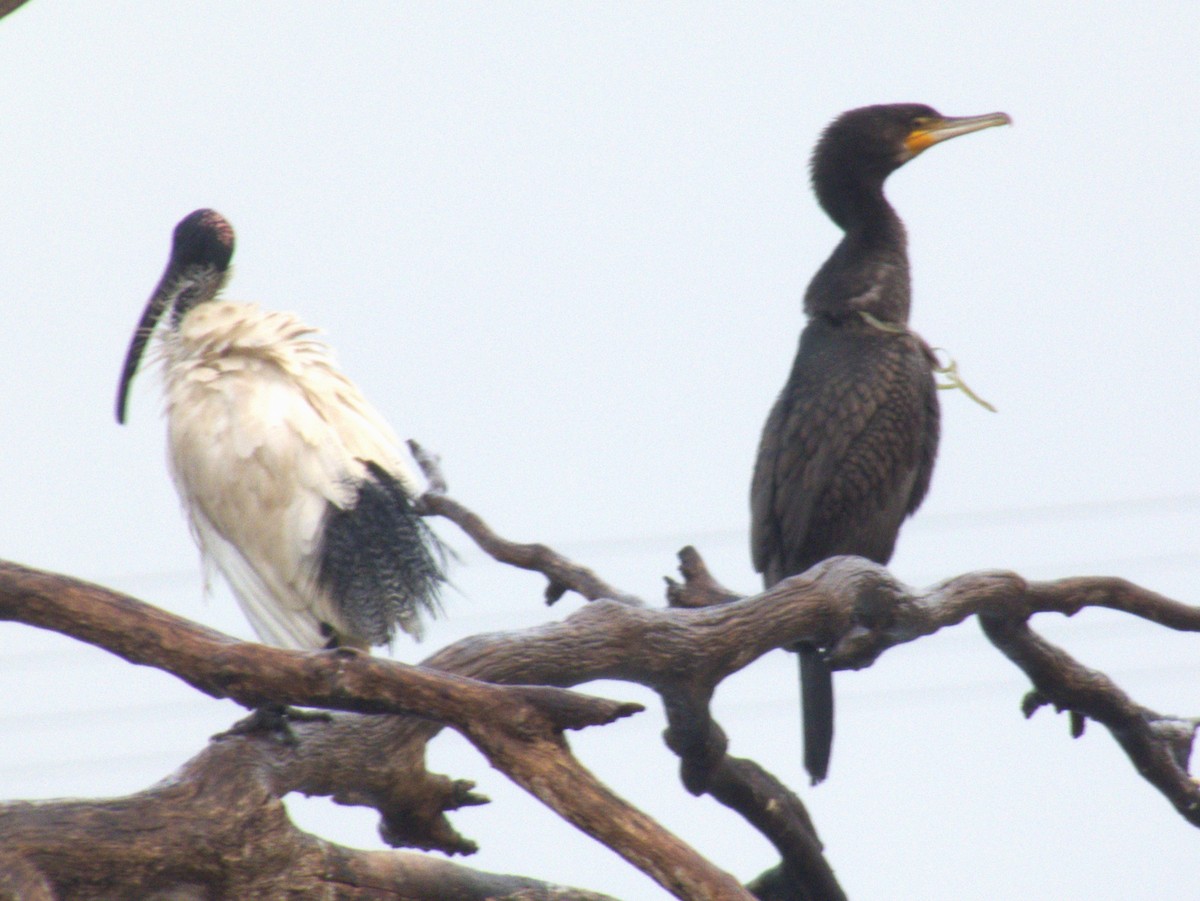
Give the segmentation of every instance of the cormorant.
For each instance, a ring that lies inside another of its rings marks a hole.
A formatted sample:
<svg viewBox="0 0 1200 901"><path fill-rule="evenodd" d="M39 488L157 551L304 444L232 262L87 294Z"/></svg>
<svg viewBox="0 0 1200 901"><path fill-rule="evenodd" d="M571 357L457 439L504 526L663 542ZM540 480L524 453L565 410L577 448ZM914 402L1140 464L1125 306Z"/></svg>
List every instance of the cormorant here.
<svg viewBox="0 0 1200 901"><path fill-rule="evenodd" d="M821 207L846 234L807 288L803 307L808 317L791 373L764 426L751 489L753 561L767 588L834 555L858 555L884 565L890 560L901 522L919 507L929 486L939 438L939 409L933 372L935 357L921 338L909 330L910 279L904 226L882 192L887 175L937 142L1011 121L1003 112L973 117L947 117L922 104L865 106L842 114L823 132L812 157L812 183ZM818 646L798 644L800 663L806 768L815 785L827 775L833 730L832 674Z"/></svg>

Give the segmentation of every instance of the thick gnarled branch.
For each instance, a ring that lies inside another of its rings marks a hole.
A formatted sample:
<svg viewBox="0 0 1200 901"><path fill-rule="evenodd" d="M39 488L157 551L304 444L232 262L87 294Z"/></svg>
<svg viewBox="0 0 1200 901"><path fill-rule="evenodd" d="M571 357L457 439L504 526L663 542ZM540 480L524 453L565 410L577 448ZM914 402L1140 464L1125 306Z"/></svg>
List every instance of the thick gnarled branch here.
<svg viewBox="0 0 1200 901"><path fill-rule="evenodd" d="M574 695L539 686L502 687L366 655L351 649L311 653L285 650L233 639L125 595L69 578L0 561L0 620L13 620L49 629L102 648L133 663L161 668L214 698L230 698L250 708L271 704L290 704L364 713L406 714L448 723L487 753L505 742L608 723L641 710L640 705Z"/></svg>
<svg viewBox="0 0 1200 901"><path fill-rule="evenodd" d="M680 898L745 899L747 894L729 877L641 812L613 794L571 755L560 735L562 730L607 723L641 709L640 705L583 697L541 685L503 687L349 652L300 653L239 642L132 599L83 582L0 563L0 618L30 623L87 641L136 663L157 666L215 697L231 697L247 705L282 703L370 713L409 714L449 724L470 740L495 766L570 822L614 849Z"/></svg>
<svg viewBox="0 0 1200 901"><path fill-rule="evenodd" d="M742 599L712 578L696 550L689 547L680 552L683 584L668 579L667 601L681 613L718 610L715 620L681 620L704 631L707 637L693 645L699 658L674 659L679 668L669 679L646 676L649 668L661 676L668 671L639 657L661 646L662 635L639 647L637 663L607 678L630 678L660 690L671 724L667 743L681 756L684 784L694 792L704 791L724 758L725 738L707 712L711 691L724 677L769 650L802 639L830 648L828 656L835 669L864 669L891 647L913 641L975 616L989 623L1021 621L1040 611L1069 615L1092 606L1122 611L1179 631L1200 631L1200 607L1183 604L1120 579L1079 577L1049 582L1029 582L1012 572L996 571L965 574L920 592L895 580L887 570L859 558L832 558L762 594ZM1192 823L1200 810L1200 788L1187 772L1197 721L1163 716L1133 705L1109 679L1088 704L1070 700L1055 704L1106 724L1139 770ZM747 810L742 813L784 851L784 870L804 869L819 841L810 829L803 843L785 840L786 829L772 831L761 811ZM1042 667L1039 689L1043 697L1075 698L1071 691L1049 687L1068 685L1074 677L1060 650L1058 667ZM561 576L571 568L556 557L554 570L545 574L557 591L576 590L588 600L595 597L586 580L574 584ZM458 524L462 516L477 517L454 502L432 508ZM435 462L425 470L444 486ZM734 649L721 636L736 636ZM1012 645L997 644L1011 656ZM758 619L759 629L746 624Z"/></svg>
<svg viewBox="0 0 1200 901"><path fill-rule="evenodd" d="M173 778L135 796L104 802L52 802L0 805L0 897L25 899L138 897L145 899L287 897L445 901L534 901L613 901L595 893L545 884L532 879L481 872L413 853L359 851L326 842L296 829L288 818L275 783L281 756L271 742L241 737L213 743Z"/></svg>
<svg viewBox="0 0 1200 901"><path fill-rule="evenodd" d="M1038 690L1033 703L1047 702L1110 727L1137 767L1193 823L1200 801L1186 770L1196 722L1157 715L1129 701L1111 681L1087 670L1030 632L1024 621L1037 612L1073 613L1088 606L1106 606L1176 629L1200 631L1200 611L1116 579L1075 579L1034 583L1008 572L969 573L920 592L897 582L887 570L857 558L833 558L756 596L740 598L717 582L690 548L682 556L684 583L669 586L670 608L649 608L543 545L517 545L497 536L480 517L443 494L425 499L426 508L458 523L496 559L546 574L554 598L569 590L595 601L562 621L517 633L467 638L433 655L421 671L352 654L303 655L246 645L186 623L187 641L198 641L210 670L191 671L200 661L169 639L177 625L166 613L141 611L136 623L111 626L112 611L71 609L56 626L36 601L27 570L0 568L0 615L44 625L111 648L132 661L162 666L212 694L253 704L271 700L371 713L407 713L411 716L335 716L330 723L300 724L295 768L275 767L278 786L375 806L384 815L384 834L391 842L469 852L470 845L445 824L443 812L480 800L467 785L424 772L423 745L444 721L458 729L503 770L585 831L614 846L655 848L654 861L626 855L681 898L745 898L745 892L715 867L681 882L672 853L692 854L685 846L662 851L668 842L634 811L614 833L611 817L593 815L616 801L602 785L577 771L559 732L629 713L629 707L554 691L596 679L620 679L648 685L662 696L669 720L668 743L680 755L684 784L695 793L706 792L739 812L778 847L783 863L753 884L760 899L843 898L803 805L787 788L752 763L726 756L724 734L708 713L709 700L720 681L771 650L804 639L825 645L836 669L865 668L890 648L978 616L995 644L1027 672ZM494 732L458 693L502 710L505 723ZM286 676L288 687L278 695L261 687L259 665ZM503 689L463 679L445 679L428 668L497 683L550 687ZM318 763L335 757L358 776L343 782ZM538 776L561 764L568 771L548 789Z"/></svg>

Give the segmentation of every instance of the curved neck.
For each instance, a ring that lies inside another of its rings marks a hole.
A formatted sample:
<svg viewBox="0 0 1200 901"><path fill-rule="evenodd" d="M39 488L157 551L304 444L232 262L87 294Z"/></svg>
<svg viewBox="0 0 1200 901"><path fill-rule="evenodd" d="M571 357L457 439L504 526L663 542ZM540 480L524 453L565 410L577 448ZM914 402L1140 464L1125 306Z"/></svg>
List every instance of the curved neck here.
<svg viewBox="0 0 1200 901"><path fill-rule="evenodd" d="M169 273L169 278L164 276L166 305L170 310L170 324L172 329L178 330L182 319L191 310L201 304L212 300L219 293L228 276L228 270L207 264L199 264L186 267L176 272Z"/></svg>
<svg viewBox="0 0 1200 901"><path fill-rule="evenodd" d="M900 219L884 195L883 185L889 172L872 172L859 169L838 169L822 166L814 175L814 190L820 205L830 218L849 235L858 235L867 240L886 240L898 234L903 241L904 229Z"/></svg>
<svg viewBox="0 0 1200 901"><path fill-rule="evenodd" d="M805 311L810 316L822 315L837 320L864 311L886 322L904 324L908 319L911 295L906 233L902 221L883 195L883 178L836 181L821 180L815 188L822 209L845 231L844 237L810 283L805 298Z"/></svg>

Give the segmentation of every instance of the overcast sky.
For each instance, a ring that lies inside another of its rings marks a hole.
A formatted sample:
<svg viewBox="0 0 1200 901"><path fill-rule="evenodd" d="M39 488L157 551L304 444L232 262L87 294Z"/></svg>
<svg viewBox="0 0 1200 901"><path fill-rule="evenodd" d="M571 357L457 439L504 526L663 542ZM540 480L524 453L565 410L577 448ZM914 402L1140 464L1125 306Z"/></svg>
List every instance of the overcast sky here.
<svg viewBox="0 0 1200 901"><path fill-rule="evenodd" d="M137 378L126 428L112 421L117 375L130 333L166 259L173 224L200 205L218 208L237 228L236 269L226 296L295 312L324 329L346 371L398 429L442 453L452 492L511 537L551 542L625 588L656 600L681 544L696 543L723 582L751 591L747 493L758 432L795 352L804 286L839 237L810 194L806 161L819 130L841 110L869 103L916 100L956 116L1005 110L1016 123L936 147L889 180L889 195L910 228L915 329L957 358L964 377L999 413L942 393L944 438L929 500L903 533L892 569L917 585L978 568L1011 568L1034 578L1115 573L1182 600L1197 600L1200 473L1197 469L1197 255L1200 7L1187 2L825 4L32 2L0 23L0 243L6 294L0 388L7 437L0 475L0 557L96 580L238 635L251 635L225 589L202 601L198 561L164 465L159 383L153 371ZM810 792L801 771L794 660L775 653L722 687L717 712L739 754L755 757L799 789L852 898L1164 898L1194 883L1196 835L1137 775L1101 727L1072 742L1063 716L1019 717L1024 679L967 625L888 655L868 672L838 676L838 735L829 782ZM5 625L0 630L0 799L138 791L174 770L239 711L67 640ZM435 741L435 767L480 782L496 803L453 818L484 850L468 863L653 900L666 895L508 784L456 735ZM583 760L742 880L775 862L770 848L730 815L680 789L653 700L649 713L572 739ZM1196 642L1109 615L1035 622L1157 710L1200 715ZM534 624L577 607L542 608L539 580L492 565L449 526L439 530L462 555L446 618L421 647L397 645L395 656L412 662L461 635ZM378 848L372 814L309 801L293 805L305 825L346 843ZM588 690L645 700L640 688L604 683Z"/></svg>

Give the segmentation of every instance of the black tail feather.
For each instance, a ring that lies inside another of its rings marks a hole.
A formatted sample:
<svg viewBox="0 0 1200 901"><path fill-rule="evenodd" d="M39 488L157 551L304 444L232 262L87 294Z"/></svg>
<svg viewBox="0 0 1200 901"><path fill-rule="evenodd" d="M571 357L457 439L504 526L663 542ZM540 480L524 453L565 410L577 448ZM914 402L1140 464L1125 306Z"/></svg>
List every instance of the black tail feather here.
<svg viewBox="0 0 1200 901"><path fill-rule="evenodd" d="M833 674L820 649L810 644L797 645L800 675L805 767L814 786L826 779L831 755L834 721Z"/></svg>
<svg viewBox="0 0 1200 901"><path fill-rule="evenodd" d="M391 643L396 626L420 638L422 617L440 614L439 592L446 580L444 569L446 555L442 543L414 509L412 500L399 482L378 464L366 461L369 478L362 480L354 506L344 509L330 505L324 529L319 581L329 589L348 632L373 646Z"/></svg>

